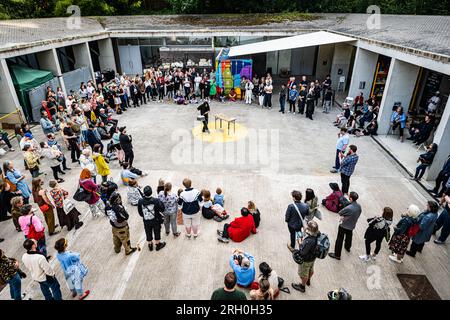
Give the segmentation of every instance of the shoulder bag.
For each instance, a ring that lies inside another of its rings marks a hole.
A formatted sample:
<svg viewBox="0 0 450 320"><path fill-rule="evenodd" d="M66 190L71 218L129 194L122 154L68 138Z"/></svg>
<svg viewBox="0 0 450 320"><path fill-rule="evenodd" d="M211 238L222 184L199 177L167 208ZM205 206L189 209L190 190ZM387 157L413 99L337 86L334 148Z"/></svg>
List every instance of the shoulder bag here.
<svg viewBox="0 0 450 320"><path fill-rule="evenodd" d="M33 226L32 218L35 216L31 214L30 223L28 224L29 230L27 238L36 240L37 241L38 241L44 237L44 228L42 231L38 232L36 230L34 224Z"/></svg>

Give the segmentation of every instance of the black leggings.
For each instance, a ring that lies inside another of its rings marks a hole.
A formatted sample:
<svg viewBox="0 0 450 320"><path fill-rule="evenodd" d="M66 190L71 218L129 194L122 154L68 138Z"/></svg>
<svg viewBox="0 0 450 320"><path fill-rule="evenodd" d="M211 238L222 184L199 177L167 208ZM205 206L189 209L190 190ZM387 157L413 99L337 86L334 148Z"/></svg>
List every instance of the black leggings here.
<svg viewBox="0 0 450 320"><path fill-rule="evenodd" d="M366 239L365 242L366 251L366 255L369 256L371 252L371 243L376 242L376 244L374 254L377 255L380 251L383 238L379 239Z"/></svg>
<svg viewBox="0 0 450 320"><path fill-rule="evenodd" d="M293 113L295 113L296 105L295 107L296 102L294 101L289 100L289 111Z"/></svg>
<svg viewBox="0 0 450 320"><path fill-rule="evenodd" d="M129 163L129 167L132 167L134 158L134 152L132 151L130 152L126 152L125 155L125 162L128 162Z"/></svg>

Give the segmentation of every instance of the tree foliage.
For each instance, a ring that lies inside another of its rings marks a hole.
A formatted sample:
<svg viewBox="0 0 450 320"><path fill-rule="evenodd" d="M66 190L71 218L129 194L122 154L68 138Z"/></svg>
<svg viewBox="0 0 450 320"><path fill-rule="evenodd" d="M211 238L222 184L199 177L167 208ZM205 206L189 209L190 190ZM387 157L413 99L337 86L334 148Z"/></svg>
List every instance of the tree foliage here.
<svg viewBox="0 0 450 320"><path fill-rule="evenodd" d="M36 18L67 15L66 8L73 4L80 6L82 16L122 15L159 13L152 8L152 3L158 3L156 7L166 13L186 14L241 13L265 13L288 12L325 13L365 13L368 7L373 4L379 6L382 14L445 15L450 15L450 0L318 0L185 0L1 0L0 7L0 19Z"/></svg>

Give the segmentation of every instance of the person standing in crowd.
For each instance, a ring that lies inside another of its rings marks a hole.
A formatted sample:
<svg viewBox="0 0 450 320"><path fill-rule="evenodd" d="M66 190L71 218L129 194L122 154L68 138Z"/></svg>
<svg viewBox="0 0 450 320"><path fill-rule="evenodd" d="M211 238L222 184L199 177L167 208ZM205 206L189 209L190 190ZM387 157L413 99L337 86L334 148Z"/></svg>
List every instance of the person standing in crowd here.
<svg viewBox="0 0 450 320"><path fill-rule="evenodd" d="M427 151L426 153L420 155L417 161L419 163L420 163L416 168L415 174L413 178L410 179L414 180L419 181L423 176L426 170L426 168L431 166L433 162L435 156L438 150L438 146L436 143L432 143L432 144L428 146Z"/></svg>
<svg viewBox="0 0 450 320"><path fill-rule="evenodd" d="M303 115L304 114L307 97L307 89L306 85L300 85L299 88L298 108L298 113Z"/></svg>
<svg viewBox="0 0 450 320"><path fill-rule="evenodd" d="M251 103L252 105L252 95L254 87L254 85L251 80L247 80L245 83L245 103L250 105Z"/></svg>
<svg viewBox="0 0 450 320"><path fill-rule="evenodd" d="M350 145L348 154L344 157L340 164L340 169L342 188L341 187L343 195L348 194L348 193L350 185L350 178L354 171L359 158L360 157L356 154L357 148L355 145Z"/></svg>
<svg viewBox="0 0 450 320"><path fill-rule="evenodd" d="M438 217L438 212L439 206L437 202L433 201L428 201L427 205L427 209L419 215L417 219L417 223L419 226L419 230L415 236L412 239L410 250L406 251L406 254L414 258L417 252L422 253L422 251L426 242L430 241L432 233L433 233L436 221Z"/></svg>
<svg viewBox="0 0 450 320"><path fill-rule="evenodd" d="M93 218L100 217L102 212L104 214L105 206L99 195L99 188L97 184L93 180L90 171L86 168L80 172L79 186L85 191L90 194L89 198L86 202L89 206Z"/></svg>
<svg viewBox="0 0 450 320"><path fill-rule="evenodd" d="M338 230L338 233L335 244L335 250L333 253L329 253L329 256L340 261L341 257L342 246L345 238L345 242L344 246L346 251L350 252L352 244L353 231L360 216L362 211L360 204L357 201L359 197L356 192L350 192L349 199L351 203L339 211L340 218L340 222Z"/></svg>
<svg viewBox="0 0 450 320"><path fill-rule="evenodd" d="M296 239L296 233L301 231L305 224L304 220L308 214L308 209L309 209L307 204L301 203L302 195L300 191L293 190L291 194L293 199L293 203L288 206L286 211L285 218L285 222L287 222L288 229L290 234L290 241L287 246L291 253L295 249Z"/></svg>
<svg viewBox="0 0 450 320"><path fill-rule="evenodd" d="M298 274L302 283L292 283L292 287L297 290L301 292L306 292L306 286L311 286L311 279L314 273L314 265L316 258L317 237L320 235L318 224L314 221L309 221L306 228L305 233L305 237L300 239L299 252L304 262L298 265Z"/></svg>
<svg viewBox="0 0 450 320"><path fill-rule="evenodd" d="M129 226L127 220L129 219L129 215L125 207L123 206L121 197L118 192L113 192L106 207L106 212L112 226L112 230L114 249L115 253L120 253L122 245L125 250L125 255L129 255L135 252L137 248L131 246L130 237Z"/></svg>
<svg viewBox="0 0 450 320"><path fill-rule="evenodd" d="M11 199L11 210L12 220L15 227L16 231L21 232L22 230L19 223L19 219L21 215L20 211L24 204L23 197L21 196L17 196Z"/></svg>
<svg viewBox="0 0 450 320"><path fill-rule="evenodd" d="M73 131L71 127L74 124L70 121L67 121L63 129L63 137L68 141L71 152L71 157L72 163L79 162L79 160L81 152L78 143L78 137Z"/></svg>
<svg viewBox="0 0 450 320"><path fill-rule="evenodd" d="M130 169L133 165L134 155L132 143L132 136L127 134L127 132L126 127L123 127L119 128L120 135L119 137L120 145L125 155L125 160L129 165Z"/></svg>
<svg viewBox="0 0 450 320"><path fill-rule="evenodd" d="M48 165L51 169L52 170L54 179L58 181L60 183L64 182L64 180L60 178L59 179L58 173L64 174L66 173L61 170L60 163L63 156L62 152L53 148L50 148L47 143L43 142L40 143L41 149L41 154L46 160Z"/></svg>
<svg viewBox="0 0 450 320"><path fill-rule="evenodd" d="M208 118L210 110L209 103L205 101L201 105L197 107L197 110L199 110L201 115L204 116L202 133L203 132L210 133L208 126Z"/></svg>
<svg viewBox="0 0 450 320"><path fill-rule="evenodd" d="M19 268L19 262L15 259L7 257L0 248L0 282L5 284L9 284L10 288L10 293L11 299L16 300L22 300L21 285L21 280L23 275L25 275Z"/></svg>
<svg viewBox="0 0 450 320"><path fill-rule="evenodd" d="M392 128L394 132L398 126L399 128L399 138L403 143L404 139L404 130L406 126L407 117L404 113L403 107L399 106L392 114L390 119Z"/></svg>
<svg viewBox="0 0 450 320"><path fill-rule="evenodd" d="M323 102L324 100L323 108L323 112L327 114L331 111L332 103L332 93L331 89L327 89L324 93Z"/></svg>
<svg viewBox="0 0 450 320"><path fill-rule="evenodd" d="M318 79L316 79L313 86L314 90L314 95L315 107L317 107L318 103L319 98L320 100L321 94L322 89Z"/></svg>
<svg viewBox="0 0 450 320"><path fill-rule="evenodd" d="M437 110L441 100L439 96L440 96L440 92L439 91L435 91L437 92L428 100L428 104L427 109L428 114L435 114Z"/></svg>
<svg viewBox="0 0 450 320"><path fill-rule="evenodd" d="M100 148L103 149L103 146L100 135L97 135L95 131L95 127L93 124L89 124L87 134L87 142L91 148L92 150L96 144L98 144L102 147Z"/></svg>
<svg viewBox="0 0 450 320"><path fill-rule="evenodd" d="M21 216L18 221L25 238L29 239L32 237L36 237L37 245L38 251L42 253L47 257L46 241L44 231L45 228L42 223L40 219L34 214L34 210L31 205L27 204L22 206L20 212L21 212ZM30 228L34 229L34 233L30 234Z"/></svg>
<svg viewBox="0 0 450 320"><path fill-rule="evenodd" d="M21 195L20 191L15 190L15 192L11 191L11 184L2 179L1 168L0 170L0 222L5 221L12 219L12 216L9 216L8 213L12 213L12 208L11 201L14 197L19 196Z"/></svg>
<svg viewBox="0 0 450 320"><path fill-rule="evenodd" d="M55 230L58 226L55 222L55 218L53 210L53 205L47 195L47 190L43 187L44 181L38 178L32 180L32 192L34 201L39 207L44 216L48 229L49 235L51 236L58 233L60 232Z"/></svg>
<svg viewBox="0 0 450 320"><path fill-rule="evenodd" d="M232 254L229 259L229 263L231 267L236 275L237 281L237 285L244 288L252 286L252 290L253 288L252 284L255 278L255 273L254 258L251 254L240 249L234 249Z"/></svg>
<svg viewBox="0 0 450 320"><path fill-rule="evenodd" d="M450 234L450 189L448 189L443 197L442 196L441 204L444 208L444 209L441 213L436 221L435 228L434 226L433 234L435 234L442 228L440 235L437 239L433 240L435 244L444 244L446 240Z"/></svg>
<svg viewBox="0 0 450 320"><path fill-rule="evenodd" d="M230 238L235 242L241 242L247 238L251 233L256 234L257 232L254 222L253 217L250 213L248 209L244 207L241 210L241 217L236 218L229 224L224 224L223 231L218 229L219 238L217 239L221 242L228 243Z"/></svg>
<svg viewBox="0 0 450 320"><path fill-rule="evenodd" d="M271 102L273 89L272 80L270 79L266 79L265 85L264 88L264 107L268 107L270 110L272 107L272 100Z"/></svg>
<svg viewBox="0 0 450 320"><path fill-rule="evenodd" d="M427 190L438 197L442 197L446 189L446 184L448 183L450 175L450 155L449 155L444 165L438 175L435 181L435 187L432 189Z"/></svg>
<svg viewBox="0 0 450 320"><path fill-rule="evenodd" d="M74 204L68 198L68 192L60 187L56 181L52 180L49 182L49 186L51 189L49 192L50 197L51 197L56 208L58 219L60 222L61 229L63 226L67 226L67 230L70 231L75 227L75 230L79 229L83 224L83 222L79 221L80 213L76 208Z"/></svg>
<svg viewBox="0 0 450 320"><path fill-rule="evenodd" d="M322 218L318 208L318 199L314 192L314 190L308 187L305 191L305 198L304 203L309 206L308 207L308 215L307 215L305 220L310 221L314 219L314 217L318 217L319 221Z"/></svg>
<svg viewBox="0 0 450 320"><path fill-rule="evenodd" d="M55 249L58 251L57 258L64 273L65 278L69 289L72 293L72 297L75 298L78 294L79 300L83 300L90 294L90 290L83 291L83 281L87 274L88 270L84 264L80 260L80 254L78 253L67 250L68 242L66 238L62 238L57 240L55 244Z"/></svg>
<svg viewBox="0 0 450 320"><path fill-rule="evenodd" d="M287 93L286 91L286 87L283 83L280 90L279 97L280 108L279 112L285 113L285 106Z"/></svg>
<svg viewBox="0 0 450 320"><path fill-rule="evenodd" d="M393 211L390 207L386 207L383 209L383 213L381 217L379 216L367 219L368 224L369 224L364 235L365 241L366 254L358 257L363 261L366 262L370 260L375 260L377 256L381 249L381 244L384 238L389 241L390 230L390 226L392 223L393 215ZM371 255L371 243L376 242L375 252Z"/></svg>
<svg viewBox="0 0 450 320"><path fill-rule="evenodd" d="M289 94L288 98L289 102L289 109L288 113L291 113L295 114L295 106L299 93L295 84L293 84L291 89L289 89Z"/></svg>
<svg viewBox="0 0 450 320"><path fill-rule="evenodd" d="M31 273L31 277L34 281L38 282L41 290L44 296L45 300L62 300L62 296L59 283L56 277L55 272L47 260L45 256L38 252L37 251L37 244L36 240L32 239L26 239L23 246L27 251L22 257L22 262Z"/></svg>
<svg viewBox="0 0 450 320"><path fill-rule="evenodd" d="M94 145L92 157L95 163L98 173L102 178L102 183L107 181L108 177L111 174L109 166L101 152L101 147L99 144L95 144L97 145Z"/></svg>
<svg viewBox="0 0 450 320"><path fill-rule="evenodd" d="M247 300L247 299L244 293L236 289L237 279L235 272L229 272L225 275L224 282L225 287L216 289L212 294L211 300L228 301L232 301Z"/></svg>
<svg viewBox="0 0 450 320"><path fill-rule="evenodd" d="M338 139L336 145L336 150L335 165L331 171L329 172L333 173L336 173L340 171L340 163L341 159L344 155L347 147L349 143L350 138L346 127L342 127L339 132L337 136L338 136Z"/></svg>
<svg viewBox="0 0 450 320"><path fill-rule="evenodd" d="M310 88L306 97L306 118L308 118L311 120L313 120L312 116L314 113L314 103L315 97L313 83L312 83Z"/></svg>
<svg viewBox="0 0 450 320"><path fill-rule="evenodd" d="M146 233L146 239L148 243L149 250L153 252L153 245L154 243L156 251L158 251L165 247L166 243L161 241L161 225L164 219L163 214L165 208L163 202L157 198L152 197L152 189L150 186L146 186L143 191L144 191L144 197L138 201L138 211L139 215L143 218L145 233ZM155 241L153 243L153 238Z"/></svg>
<svg viewBox="0 0 450 320"><path fill-rule="evenodd" d="M322 96L324 99L325 93L326 91L331 89L332 80L331 79L330 75L327 75L325 80L323 81L322 86ZM324 104L324 100L322 100L322 105Z"/></svg>
<svg viewBox="0 0 450 320"><path fill-rule="evenodd" d="M54 125L50 119L49 120L47 112L43 112L41 115L40 124L42 128L45 135L49 134L50 133L54 133L56 130Z"/></svg>
<svg viewBox="0 0 450 320"><path fill-rule="evenodd" d="M44 174L40 172L39 163L39 157L32 146L28 144L26 144L23 149L24 153L23 154L26 166L33 178L35 178L42 174Z"/></svg>
<svg viewBox="0 0 450 320"><path fill-rule="evenodd" d="M170 234L170 230L171 228L173 233L174 237L178 237L181 233L177 231L177 219L178 203L177 205L178 200L178 196L172 192L172 183L168 182L164 184L164 189L158 193L158 197L162 202L164 206L164 224L166 236Z"/></svg>
<svg viewBox="0 0 450 320"><path fill-rule="evenodd" d="M186 236L190 239L192 234L191 233L192 230L195 239L199 235L200 214L200 204L203 200L203 199L199 190L192 188L192 181L186 177L183 181L183 185L186 189L179 195L178 204L181 208L183 215L183 220L186 230Z"/></svg>
<svg viewBox="0 0 450 320"><path fill-rule="evenodd" d="M388 256L390 260L397 263L402 263L404 255L407 250L411 237L409 232L411 227L415 224L417 218L421 210L415 205L410 205L408 208L406 213L401 215L401 218L397 224L394 228L394 232L392 237L389 243L389 248L393 254Z"/></svg>

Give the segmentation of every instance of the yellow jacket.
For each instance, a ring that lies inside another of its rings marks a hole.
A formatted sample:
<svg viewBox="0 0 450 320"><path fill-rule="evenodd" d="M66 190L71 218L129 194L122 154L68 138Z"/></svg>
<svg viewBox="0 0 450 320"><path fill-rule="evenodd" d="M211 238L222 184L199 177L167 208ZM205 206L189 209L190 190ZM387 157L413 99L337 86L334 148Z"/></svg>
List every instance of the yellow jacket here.
<svg viewBox="0 0 450 320"><path fill-rule="evenodd" d="M93 156L97 169L98 174L102 176L106 176L110 175L110 169L103 156L104 155L94 153Z"/></svg>

